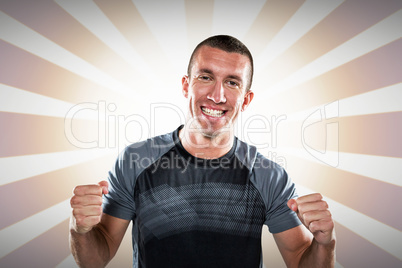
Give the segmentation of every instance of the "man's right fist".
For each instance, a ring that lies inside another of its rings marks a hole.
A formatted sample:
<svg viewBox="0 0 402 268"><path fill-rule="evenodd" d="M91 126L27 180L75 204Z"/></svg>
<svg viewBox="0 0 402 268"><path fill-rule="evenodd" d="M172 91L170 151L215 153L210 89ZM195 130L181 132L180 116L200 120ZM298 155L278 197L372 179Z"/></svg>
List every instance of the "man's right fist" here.
<svg viewBox="0 0 402 268"><path fill-rule="evenodd" d="M104 181L100 181L97 185L84 185L76 186L73 191L73 195L70 201L72 209L72 225L74 229L77 233L86 233L90 231L93 227L99 223L101 218L102 212L102 195L108 193L108 182Z"/></svg>

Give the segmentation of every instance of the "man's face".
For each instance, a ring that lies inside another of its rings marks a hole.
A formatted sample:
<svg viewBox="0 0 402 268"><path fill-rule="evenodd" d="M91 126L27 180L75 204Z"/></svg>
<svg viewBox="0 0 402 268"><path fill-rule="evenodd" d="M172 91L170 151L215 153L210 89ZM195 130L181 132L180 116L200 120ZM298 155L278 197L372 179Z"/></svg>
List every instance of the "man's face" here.
<svg viewBox="0 0 402 268"><path fill-rule="evenodd" d="M222 50L203 45L197 52L191 71L191 77L184 76L182 82L184 96L189 99L189 111L191 119L192 128L195 128L205 136L212 137L216 136L221 133L230 131L240 111L244 110L252 100L254 94L250 91L246 93L246 87L249 83L248 76L251 67L249 59L245 56L237 53L228 53Z"/></svg>

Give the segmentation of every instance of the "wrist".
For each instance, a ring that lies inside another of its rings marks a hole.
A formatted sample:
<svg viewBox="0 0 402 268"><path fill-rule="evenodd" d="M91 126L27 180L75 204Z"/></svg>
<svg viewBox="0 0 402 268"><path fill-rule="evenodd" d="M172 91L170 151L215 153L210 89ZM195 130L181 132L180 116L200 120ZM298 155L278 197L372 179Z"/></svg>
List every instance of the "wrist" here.
<svg viewBox="0 0 402 268"><path fill-rule="evenodd" d="M74 217L73 215L71 218L70 216L70 233L74 234L78 234L82 235L86 234L92 230L94 226L90 227L82 227L78 226Z"/></svg>

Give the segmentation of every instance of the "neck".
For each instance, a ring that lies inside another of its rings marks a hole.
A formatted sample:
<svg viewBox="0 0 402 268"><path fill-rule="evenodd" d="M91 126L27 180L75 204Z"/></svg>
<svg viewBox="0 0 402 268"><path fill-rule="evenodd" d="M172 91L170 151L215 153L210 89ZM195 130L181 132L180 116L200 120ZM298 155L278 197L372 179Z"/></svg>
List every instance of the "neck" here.
<svg viewBox="0 0 402 268"><path fill-rule="evenodd" d="M187 123L179 133L179 137L182 144L186 151L192 155L199 158L209 159L213 159L218 158L224 155L229 152L233 145L234 139L234 132L233 127L215 136L207 136L202 133L196 129L192 129L191 130Z"/></svg>

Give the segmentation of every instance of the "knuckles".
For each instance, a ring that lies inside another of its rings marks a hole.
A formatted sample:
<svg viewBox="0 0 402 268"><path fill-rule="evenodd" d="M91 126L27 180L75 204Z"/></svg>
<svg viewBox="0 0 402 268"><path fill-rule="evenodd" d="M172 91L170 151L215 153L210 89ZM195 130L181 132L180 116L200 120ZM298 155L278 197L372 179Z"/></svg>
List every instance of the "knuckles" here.
<svg viewBox="0 0 402 268"><path fill-rule="evenodd" d="M103 200L101 196L91 195L73 195L70 200L70 204L72 208L82 206L101 206L103 202Z"/></svg>
<svg viewBox="0 0 402 268"><path fill-rule="evenodd" d="M74 195L82 195L83 190L82 192L82 190L83 186L81 185L74 187L73 192Z"/></svg>
<svg viewBox="0 0 402 268"><path fill-rule="evenodd" d="M78 203L77 198L78 197L74 195L70 200L70 203L71 207L75 207Z"/></svg>
<svg viewBox="0 0 402 268"><path fill-rule="evenodd" d="M313 222L323 221L332 221L332 215L329 209L328 208L328 204L324 201L318 201L313 204L303 204L299 205L299 216L306 226L310 226L312 223L316 224L318 224Z"/></svg>
<svg viewBox="0 0 402 268"><path fill-rule="evenodd" d="M328 206L327 202L323 201L324 200L320 200L318 201L307 203L302 203L298 205L298 209L300 213L301 214L303 214L312 211L317 211L328 210L329 206Z"/></svg>
<svg viewBox="0 0 402 268"><path fill-rule="evenodd" d="M77 185L73 190L73 195L83 196L88 195L97 195L102 196L102 187L99 185Z"/></svg>
<svg viewBox="0 0 402 268"><path fill-rule="evenodd" d="M80 233L85 233L92 229L93 226L97 225L100 221L102 213L102 205L103 201L102 194L102 187L95 185L78 185L73 190L73 195L70 199L70 205L72 209L72 215L73 225L76 231Z"/></svg>

